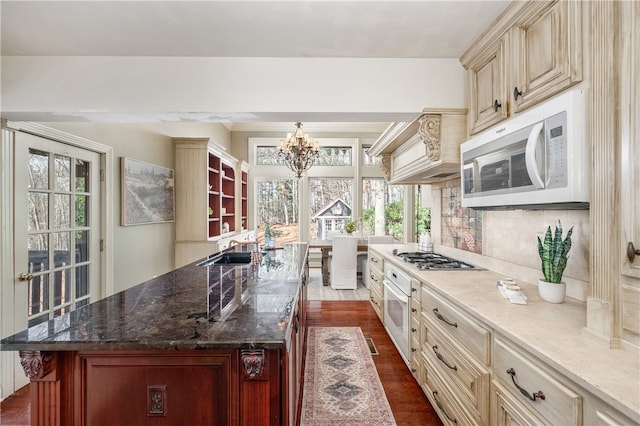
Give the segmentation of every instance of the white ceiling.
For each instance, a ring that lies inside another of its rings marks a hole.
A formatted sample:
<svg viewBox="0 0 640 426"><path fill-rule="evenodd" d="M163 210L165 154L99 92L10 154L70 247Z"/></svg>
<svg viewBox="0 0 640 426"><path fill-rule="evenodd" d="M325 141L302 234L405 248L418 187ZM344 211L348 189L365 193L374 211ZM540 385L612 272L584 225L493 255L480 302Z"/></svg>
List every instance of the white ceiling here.
<svg viewBox="0 0 640 426"><path fill-rule="evenodd" d="M144 56L201 57L408 58L459 58L469 46L505 8L511 1L472 0L356 1L268 1L151 1L60 1L2 0L0 4L1 30L1 51L3 56Z"/></svg>

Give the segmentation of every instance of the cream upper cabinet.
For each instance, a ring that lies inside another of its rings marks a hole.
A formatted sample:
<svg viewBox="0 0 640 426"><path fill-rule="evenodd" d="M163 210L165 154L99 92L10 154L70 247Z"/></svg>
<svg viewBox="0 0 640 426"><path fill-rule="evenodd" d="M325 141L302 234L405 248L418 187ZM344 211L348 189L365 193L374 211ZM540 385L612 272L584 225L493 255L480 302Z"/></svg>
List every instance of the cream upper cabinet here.
<svg viewBox="0 0 640 426"><path fill-rule="evenodd" d="M578 0L543 2L514 2L467 51L460 59L468 74L469 133L473 134L488 128L518 112L522 111L582 80L581 6Z"/></svg>
<svg viewBox="0 0 640 426"><path fill-rule="evenodd" d="M620 109L619 118L621 122L620 129L621 144L620 163L621 172L620 187L620 204L621 224L620 247L622 295L622 338L640 346L640 255L636 254L640 249L640 167L638 160L640 156L640 101L637 90L637 79L640 72L640 57L637 53L640 48L640 5L636 1L625 4L622 13L623 19L621 26L623 43L620 100Z"/></svg>
<svg viewBox="0 0 640 426"><path fill-rule="evenodd" d="M510 91L513 102L513 112L519 112L564 89L582 80L582 44L579 3L574 1L559 1L546 6L542 11L532 7L519 17L516 24L510 30L513 49L513 62Z"/></svg>
<svg viewBox="0 0 640 426"><path fill-rule="evenodd" d="M508 117L506 58L506 51L508 36L505 36L490 46L474 59L468 66L468 82L470 90L468 115L470 133L476 133L491 126Z"/></svg>

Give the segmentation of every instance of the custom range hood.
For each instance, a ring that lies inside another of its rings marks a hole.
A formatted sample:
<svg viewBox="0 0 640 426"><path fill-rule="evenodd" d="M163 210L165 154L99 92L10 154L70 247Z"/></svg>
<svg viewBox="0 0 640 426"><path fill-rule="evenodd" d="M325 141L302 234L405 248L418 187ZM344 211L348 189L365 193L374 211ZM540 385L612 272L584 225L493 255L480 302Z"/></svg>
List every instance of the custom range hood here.
<svg viewBox="0 0 640 426"><path fill-rule="evenodd" d="M394 184L420 184L438 182L460 176L460 144L466 140L467 136L466 128L467 118L465 109L448 109L444 110L424 109L422 113L411 122L397 122L390 124L368 151L370 155L381 157L381 167L385 174L388 182Z"/></svg>

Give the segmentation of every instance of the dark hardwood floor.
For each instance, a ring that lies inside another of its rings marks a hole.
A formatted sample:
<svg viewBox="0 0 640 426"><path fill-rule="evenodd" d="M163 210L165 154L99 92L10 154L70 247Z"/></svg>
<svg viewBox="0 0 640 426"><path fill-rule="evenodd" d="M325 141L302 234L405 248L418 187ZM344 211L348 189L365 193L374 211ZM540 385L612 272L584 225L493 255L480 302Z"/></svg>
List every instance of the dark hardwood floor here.
<svg viewBox="0 0 640 426"><path fill-rule="evenodd" d="M368 301L310 301L308 307L308 326L356 326L361 328L365 336L372 338L379 354L373 357L380 378L398 426L417 425L426 426L442 424L421 389L411 375ZM30 424L29 403L29 391L27 386L8 398L0 404L0 425L22 426Z"/></svg>
<svg viewBox="0 0 640 426"><path fill-rule="evenodd" d="M29 386L27 385L19 390L14 394L3 400L0 404L0 425L5 426L30 426L30 395Z"/></svg>

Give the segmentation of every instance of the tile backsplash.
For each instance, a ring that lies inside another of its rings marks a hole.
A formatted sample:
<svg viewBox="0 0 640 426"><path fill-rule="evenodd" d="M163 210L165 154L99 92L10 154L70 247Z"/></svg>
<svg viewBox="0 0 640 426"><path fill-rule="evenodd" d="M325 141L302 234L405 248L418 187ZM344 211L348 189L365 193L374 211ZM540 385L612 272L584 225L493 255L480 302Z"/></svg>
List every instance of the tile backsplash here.
<svg viewBox="0 0 640 426"><path fill-rule="evenodd" d="M466 251L470 256L481 255L481 259L475 260L479 265L526 282L535 283L541 277L539 256L537 250L537 236L543 237L547 226L554 228L557 221L561 221L565 234L573 226L572 245L567 266L563 278L567 283L569 296L579 300L586 300L589 284L590 222L589 210L496 210L482 211L461 207L460 179L454 179L434 185L427 202L424 206L432 208L432 222L437 228L432 230L432 234L436 236L435 243L446 247ZM454 257L462 255L459 253L447 253ZM475 259L466 259L473 263Z"/></svg>
<svg viewBox="0 0 640 426"><path fill-rule="evenodd" d="M461 189L459 184L454 186L444 186L441 190L441 206L442 210L441 227L441 232L442 244L455 248L464 250L479 254L483 253L482 243L483 235L482 228L483 216L483 212L467 208L461 207ZM452 182L459 182L458 179Z"/></svg>

